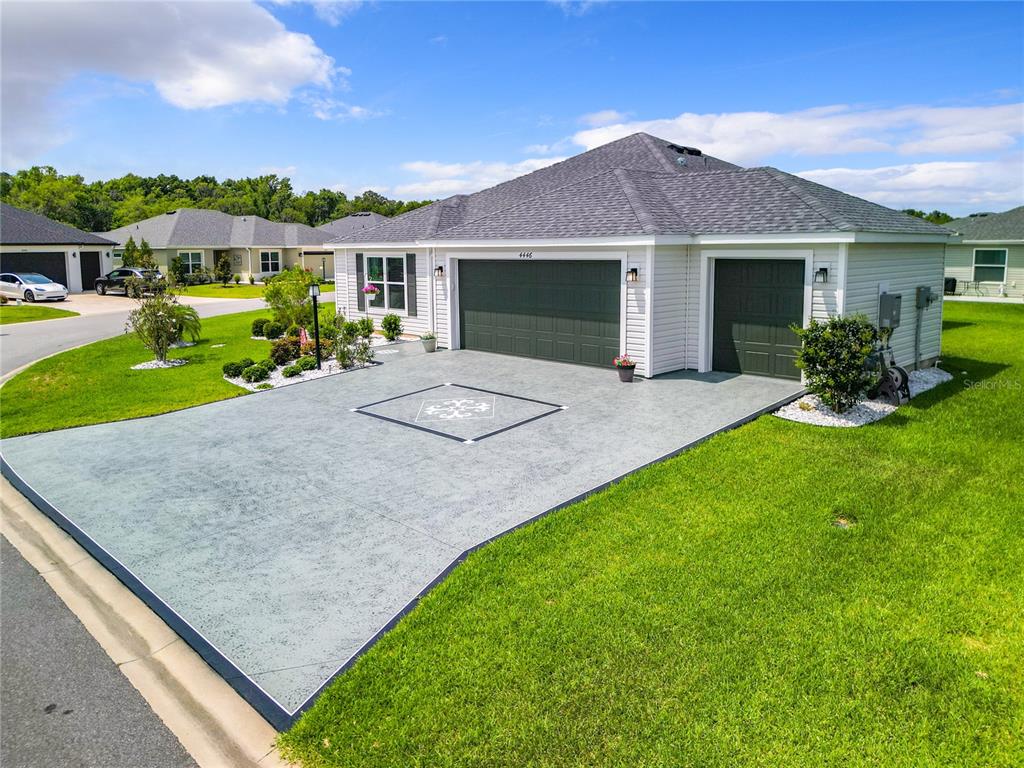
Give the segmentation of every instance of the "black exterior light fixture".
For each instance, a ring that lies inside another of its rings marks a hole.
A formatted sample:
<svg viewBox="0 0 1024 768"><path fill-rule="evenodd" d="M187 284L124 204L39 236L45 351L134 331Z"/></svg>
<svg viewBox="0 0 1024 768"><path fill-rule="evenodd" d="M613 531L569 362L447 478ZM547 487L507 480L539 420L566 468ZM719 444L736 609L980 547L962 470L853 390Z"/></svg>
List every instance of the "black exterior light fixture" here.
<svg viewBox="0 0 1024 768"><path fill-rule="evenodd" d="M829 271L828 267L823 266L823 267L818 268L814 274L814 282L817 283L824 284L828 283L828 275Z"/></svg>
<svg viewBox="0 0 1024 768"><path fill-rule="evenodd" d="M434 274L436 278L444 278L444 266L439 264L435 267Z"/></svg>
<svg viewBox="0 0 1024 768"><path fill-rule="evenodd" d="M320 294L320 286L316 283L309 284L309 295L312 300L312 306L314 325L314 333L317 369L322 370L322 362L320 342L318 311L318 298Z"/></svg>
<svg viewBox="0 0 1024 768"><path fill-rule="evenodd" d="M638 274L638 268L634 267L627 270L626 273L626 283L634 283L638 282L639 275Z"/></svg>

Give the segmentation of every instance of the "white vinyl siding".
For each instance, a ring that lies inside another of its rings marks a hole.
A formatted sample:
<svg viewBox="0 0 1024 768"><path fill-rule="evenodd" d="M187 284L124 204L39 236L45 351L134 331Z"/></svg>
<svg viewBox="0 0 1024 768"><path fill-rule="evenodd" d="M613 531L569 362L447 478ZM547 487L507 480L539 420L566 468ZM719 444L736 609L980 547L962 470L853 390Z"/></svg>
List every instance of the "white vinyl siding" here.
<svg viewBox="0 0 1024 768"><path fill-rule="evenodd" d="M687 246L663 247L656 248L654 260L654 295L652 327L652 376L680 369L697 367L697 341L696 328L699 316L699 266L692 248Z"/></svg>
<svg viewBox="0 0 1024 768"><path fill-rule="evenodd" d="M940 244L850 244L848 254L845 314L861 313L877 324L879 284L887 284L888 292L902 294L900 327L894 332L891 342L898 364L913 367L914 353L916 286L927 285L941 298L942 290L944 245ZM923 361L933 360L940 354L941 342L942 300L933 303L929 308L922 310L921 357Z"/></svg>
<svg viewBox="0 0 1024 768"><path fill-rule="evenodd" d="M404 249L399 253L393 250L383 253L376 253L368 249L359 249L364 258L364 281L367 276L366 270L369 259L381 256L401 259L407 254L416 254L416 316L408 316L408 309L395 311L401 318L404 333L420 335L432 330L430 320L429 294L434 278L429 268L429 259L425 249ZM374 318L379 329L380 319L391 310L384 307L370 307L366 301L367 309L358 310L359 295L363 286L357 278L355 250L338 250L335 263L337 311L350 319L368 316ZM441 340L444 329L438 328L435 332L438 337L438 346L446 346ZM444 281L437 280L438 285Z"/></svg>
<svg viewBox="0 0 1024 768"><path fill-rule="evenodd" d="M634 268L638 269L639 279L635 282L626 282L626 325L625 332L626 338L625 353L637 363L636 375L648 376L647 357L647 309L652 281L647 268L646 249L630 249L627 254L627 271Z"/></svg>
<svg viewBox="0 0 1024 768"><path fill-rule="evenodd" d="M974 280L974 249L1007 249L1007 262L1005 282L1006 295L1013 298L1024 298L1024 244L1006 243L979 244L967 242L962 244L952 244L945 247L945 275L956 279L958 283L956 290L957 295L965 291L964 283ZM986 296L998 296L999 284L981 283L979 287L979 294ZM976 295L972 289L968 295Z"/></svg>

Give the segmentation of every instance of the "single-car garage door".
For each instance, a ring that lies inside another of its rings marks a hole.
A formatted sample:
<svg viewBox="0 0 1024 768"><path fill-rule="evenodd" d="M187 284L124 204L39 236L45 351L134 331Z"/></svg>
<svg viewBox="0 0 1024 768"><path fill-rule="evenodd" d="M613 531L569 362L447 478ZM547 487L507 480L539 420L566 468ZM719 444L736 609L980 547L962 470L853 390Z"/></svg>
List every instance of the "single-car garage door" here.
<svg viewBox="0 0 1024 768"><path fill-rule="evenodd" d="M23 253L6 253L0 254L0 271L17 273L22 272L32 272L42 274L51 280L68 287L65 253L61 252L25 252Z"/></svg>
<svg viewBox="0 0 1024 768"><path fill-rule="evenodd" d="M789 326L802 324L804 293L804 260L745 260L717 259L714 265L713 369L718 370L799 379L799 370L794 366L799 340Z"/></svg>
<svg viewBox="0 0 1024 768"><path fill-rule="evenodd" d="M492 261L460 260L459 265L459 307L462 348L578 363L609 366L619 351L620 261Z"/></svg>

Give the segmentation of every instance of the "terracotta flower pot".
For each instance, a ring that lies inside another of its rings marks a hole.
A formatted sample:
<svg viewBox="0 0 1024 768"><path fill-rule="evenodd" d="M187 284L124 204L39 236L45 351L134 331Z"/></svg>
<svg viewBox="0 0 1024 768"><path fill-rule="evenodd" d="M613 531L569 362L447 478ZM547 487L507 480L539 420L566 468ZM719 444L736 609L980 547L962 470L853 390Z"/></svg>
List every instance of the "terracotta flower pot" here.
<svg viewBox="0 0 1024 768"><path fill-rule="evenodd" d="M635 365L633 366L618 366L617 368L620 381L626 383L634 382Z"/></svg>

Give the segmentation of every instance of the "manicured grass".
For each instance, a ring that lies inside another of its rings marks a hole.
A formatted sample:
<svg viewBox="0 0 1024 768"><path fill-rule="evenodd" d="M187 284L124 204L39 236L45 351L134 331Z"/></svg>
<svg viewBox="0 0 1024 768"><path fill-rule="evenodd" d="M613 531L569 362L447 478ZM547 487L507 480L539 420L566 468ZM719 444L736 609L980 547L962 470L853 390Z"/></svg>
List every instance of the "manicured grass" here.
<svg viewBox="0 0 1024 768"><path fill-rule="evenodd" d="M264 284L249 285L246 281L238 285L232 283L226 286L215 284L184 286L178 289L179 293L190 296L216 298L261 298L264 294ZM326 283L322 285L322 292L332 292L334 288L334 283Z"/></svg>
<svg viewBox="0 0 1024 768"><path fill-rule="evenodd" d="M202 320L202 339L196 346L173 350L170 358L186 358L191 362L178 368L149 370L131 370L132 365L152 359L152 354L141 345L134 335L124 335L65 352L37 363L8 381L0 392L0 438L152 415L247 394L246 390L229 383L223 379L221 368L224 363L248 357L259 360L268 356L270 341L250 339L252 319L270 314L266 311L256 310Z"/></svg>
<svg viewBox="0 0 1024 768"><path fill-rule="evenodd" d="M3 325L76 316L80 313L44 306L24 304L20 307L12 304L0 305L0 325Z"/></svg>
<svg viewBox="0 0 1024 768"><path fill-rule="evenodd" d="M281 741L286 755L306 766L1014 766L1024 764L1024 438L1024 307L953 303L945 305L944 366L957 376L876 425L846 430L796 424L768 416L633 476L615 487L499 540L471 556L329 689ZM832 525L839 516L857 520L849 529Z"/></svg>

